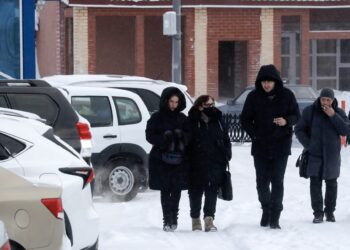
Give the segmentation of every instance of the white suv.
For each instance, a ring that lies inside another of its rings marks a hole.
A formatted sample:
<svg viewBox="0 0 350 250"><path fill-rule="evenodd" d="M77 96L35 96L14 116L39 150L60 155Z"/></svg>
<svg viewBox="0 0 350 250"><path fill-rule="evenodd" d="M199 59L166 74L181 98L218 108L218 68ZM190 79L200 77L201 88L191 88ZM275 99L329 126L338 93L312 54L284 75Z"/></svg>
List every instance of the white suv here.
<svg viewBox="0 0 350 250"><path fill-rule="evenodd" d="M92 156L92 164L96 173L94 194L103 193L107 196L116 201L129 201L135 197L140 189L148 186L148 155L152 146L146 140L145 135L146 123L150 116L149 112L140 97L132 92L119 89L112 89L91 87L69 86L58 87L65 95L75 110L90 122L93 139Z"/></svg>
<svg viewBox="0 0 350 250"><path fill-rule="evenodd" d="M154 80L149 78L143 77L132 76L114 75L89 75L58 75L46 77L42 78L51 85L56 87L64 85L73 85L86 86L103 87L116 88L128 90L133 92L139 95L145 104L149 112L152 113L159 109L159 103L161 94L164 89L168 87L176 87L180 89L184 94L186 99L186 107L183 112L187 114L193 103L192 99L188 93L185 85L178 84L171 82L167 82L160 80Z"/></svg>
<svg viewBox="0 0 350 250"><path fill-rule="evenodd" d="M41 182L57 185L62 188L62 202L64 213L65 230L72 249L97 249L99 233L98 229L99 217L93 206L90 184L93 178L93 170L74 149L53 134L53 129L43 123L36 120L24 117L23 112L16 116L14 110L10 110L11 115L0 114L0 166L17 174Z"/></svg>

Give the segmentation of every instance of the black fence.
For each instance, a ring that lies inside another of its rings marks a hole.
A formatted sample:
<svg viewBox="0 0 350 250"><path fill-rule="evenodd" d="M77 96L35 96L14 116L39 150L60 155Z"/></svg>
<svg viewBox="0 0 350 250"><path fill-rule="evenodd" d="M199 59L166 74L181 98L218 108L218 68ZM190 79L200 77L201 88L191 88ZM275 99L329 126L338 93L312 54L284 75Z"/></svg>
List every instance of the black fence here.
<svg viewBox="0 0 350 250"><path fill-rule="evenodd" d="M249 136L242 128L240 120L240 115L234 114L223 114L223 119L228 129L229 135L232 142L242 142L240 143L247 142L251 142L251 138Z"/></svg>

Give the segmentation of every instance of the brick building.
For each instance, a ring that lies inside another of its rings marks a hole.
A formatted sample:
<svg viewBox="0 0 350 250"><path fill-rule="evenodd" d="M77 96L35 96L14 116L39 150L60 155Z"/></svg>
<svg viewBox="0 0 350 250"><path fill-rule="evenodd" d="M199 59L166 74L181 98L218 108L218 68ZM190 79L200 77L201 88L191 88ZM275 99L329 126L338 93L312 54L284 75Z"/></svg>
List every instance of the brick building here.
<svg viewBox="0 0 350 250"><path fill-rule="evenodd" d="M254 83L257 71L262 64L274 63L281 71L283 78L291 83L302 84L311 84L317 89L327 86L342 90L350 90L350 5L349 0L182 0L182 33L183 83L187 85L191 94L195 96L206 93L219 97L231 97L236 95L246 86ZM65 3L47 1L45 7L41 10L39 25L43 24L37 35L39 68L41 75L76 73L137 75L171 81L171 38L162 35L162 15L173 7L171 0L66 0ZM54 34L48 42L48 31Z"/></svg>

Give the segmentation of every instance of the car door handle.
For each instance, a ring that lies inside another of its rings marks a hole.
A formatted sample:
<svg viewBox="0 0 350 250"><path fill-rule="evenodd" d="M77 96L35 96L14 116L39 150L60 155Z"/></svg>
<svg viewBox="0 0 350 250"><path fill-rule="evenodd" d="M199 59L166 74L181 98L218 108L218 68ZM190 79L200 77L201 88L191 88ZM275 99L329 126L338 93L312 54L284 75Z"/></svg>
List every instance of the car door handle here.
<svg viewBox="0 0 350 250"><path fill-rule="evenodd" d="M109 134L105 135L104 134L103 138L117 138L117 135Z"/></svg>

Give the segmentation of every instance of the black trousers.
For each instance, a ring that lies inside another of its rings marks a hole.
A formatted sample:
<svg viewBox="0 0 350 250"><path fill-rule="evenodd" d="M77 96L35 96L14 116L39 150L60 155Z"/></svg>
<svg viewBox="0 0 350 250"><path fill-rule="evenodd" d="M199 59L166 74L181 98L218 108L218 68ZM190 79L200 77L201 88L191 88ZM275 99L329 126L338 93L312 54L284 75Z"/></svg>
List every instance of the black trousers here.
<svg viewBox="0 0 350 250"><path fill-rule="evenodd" d="M320 177L310 177L310 187L311 201L311 205L315 215L318 214L323 214L323 212L328 213L332 213L335 211L337 195L337 179L325 180L326 185L325 198L324 203L323 204L322 185L322 178ZM325 202L325 207L324 209L324 204Z"/></svg>
<svg viewBox="0 0 350 250"><path fill-rule="evenodd" d="M263 209L270 209L278 213L283 210L283 206L284 184L284 176L287 163L288 159L288 156L278 157L280 158L271 159L259 156L254 156L254 162L256 173L256 182L257 186L258 198L260 202ZM271 183L271 189L269 188Z"/></svg>
<svg viewBox="0 0 350 250"><path fill-rule="evenodd" d="M205 198L204 201L204 207L203 209L204 213L204 217L210 216L214 218L215 216L217 199L218 187L217 185L212 185L208 184L202 188L199 187L195 188L190 188L188 194L189 192L190 208L190 214L191 218L199 218L201 210L203 193Z"/></svg>
<svg viewBox="0 0 350 250"><path fill-rule="evenodd" d="M181 190L171 191L167 191L161 190L161 202L163 214L163 218L164 222L173 224L177 224L177 219L179 208L179 203L181 196Z"/></svg>

